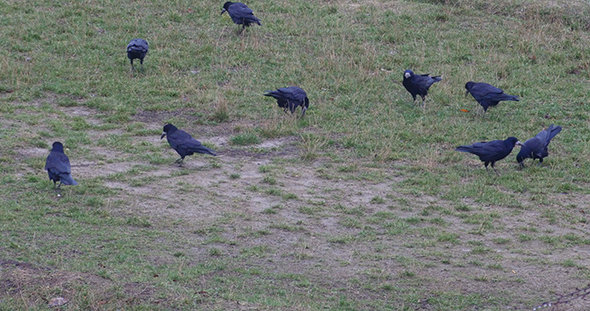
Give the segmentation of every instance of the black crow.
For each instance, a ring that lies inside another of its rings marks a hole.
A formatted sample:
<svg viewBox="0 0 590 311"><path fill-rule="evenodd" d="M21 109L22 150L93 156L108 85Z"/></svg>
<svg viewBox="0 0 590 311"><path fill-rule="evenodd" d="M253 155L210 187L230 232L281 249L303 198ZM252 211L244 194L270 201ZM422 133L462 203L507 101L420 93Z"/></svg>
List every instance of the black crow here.
<svg viewBox="0 0 590 311"><path fill-rule="evenodd" d="M548 156L548 146L552 138L556 136L561 130L561 126L555 126L552 124L546 129L541 131L534 137L525 141L521 149L516 158L518 163L519 163L520 167L524 167L523 159L530 158L534 159L539 159L539 165L541 165L543 161L543 158Z"/></svg>
<svg viewBox="0 0 590 311"><path fill-rule="evenodd" d="M504 158L510 154L516 144L522 146L522 144L517 138L513 137L509 137L505 140L496 140L488 142L478 142L471 145L466 145L460 146L455 149L456 151L465 152L471 153L477 155L484 164L487 171L489 163L497 174L498 174L494 166L495 162L500 160Z"/></svg>
<svg viewBox="0 0 590 311"><path fill-rule="evenodd" d="M483 107L484 111L484 116L489 106L495 106L501 101L519 101L517 96L505 94L503 90L486 83L481 82L477 83L470 81L465 84L466 92L465 97L469 92L474 97L477 102Z"/></svg>
<svg viewBox="0 0 590 311"><path fill-rule="evenodd" d="M412 70L409 69L404 72L403 85L412 96L415 103L416 99L416 95L420 95L423 100L423 108L424 106L425 96L427 95L429 87L434 83L442 80L443 79L439 76L432 77L428 74L422 75L415 75Z"/></svg>
<svg viewBox="0 0 590 311"><path fill-rule="evenodd" d="M265 91L268 92L262 95L266 96L270 96L277 99L277 103L279 107L284 109L284 113L288 110L293 114L298 106L302 106L302 117L304 116L306 111L309 106L309 100L305 91L301 88L294 86L289 87L281 88L275 91Z"/></svg>
<svg viewBox="0 0 590 311"><path fill-rule="evenodd" d="M229 1L224 3L221 13L222 14L227 11L234 23L242 26L240 33L244 30L244 28L249 26L255 23L262 26L260 19L254 16L253 11L243 3L237 2L231 2Z"/></svg>
<svg viewBox="0 0 590 311"><path fill-rule="evenodd" d="M127 55L130 60L133 69L133 60L136 59L140 59L140 64L143 65L143 61L148 52L149 48L148 42L146 40L140 39L134 39L129 42L129 43L127 47Z"/></svg>
<svg viewBox="0 0 590 311"><path fill-rule="evenodd" d="M166 124L163 129L163 133L161 139L166 136L169 143L177 152L181 157L174 162L179 164L179 166L182 166L185 156L194 154L195 153L204 153L212 155L217 156L216 152L204 146L197 140L191 137L191 135L184 131L177 128L171 124Z"/></svg>
<svg viewBox="0 0 590 311"><path fill-rule="evenodd" d="M68 185L77 185L78 183L72 178L71 173L71 168L70 164L69 159L64 153L63 145L59 142L53 142L52 149L46 160L45 170L47 170L50 181L51 179L54 183L54 187L59 180L60 184L55 188L60 188L61 184Z"/></svg>

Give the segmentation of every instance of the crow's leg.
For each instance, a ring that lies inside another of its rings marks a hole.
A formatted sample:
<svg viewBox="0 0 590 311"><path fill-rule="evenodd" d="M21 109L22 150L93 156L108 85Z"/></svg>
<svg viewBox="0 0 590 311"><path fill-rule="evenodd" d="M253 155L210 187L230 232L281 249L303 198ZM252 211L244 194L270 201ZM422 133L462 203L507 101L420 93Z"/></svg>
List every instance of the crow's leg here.
<svg viewBox="0 0 590 311"><path fill-rule="evenodd" d="M496 170L494 166L495 162L493 162L492 161L491 166L496 174L499 176L500 176L500 175L497 170Z"/></svg>
<svg viewBox="0 0 590 311"><path fill-rule="evenodd" d="M182 156L182 157L176 160L175 163L179 165L177 166L181 167L183 164L184 156Z"/></svg>
<svg viewBox="0 0 590 311"><path fill-rule="evenodd" d="M303 106L302 107L302 111L301 118L303 118L307 109L307 107Z"/></svg>
<svg viewBox="0 0 590 311"><path fill-rule="evenodd" d="M56 182L54 180L54 192L59 193L60 193L62 189L61 190L61 185L62 183L60 179L59 185L58 183L57 187L55 187Z"/></svg>
<svg viewBox="0 0 590 311"><path fill-rule="evenodd" d="M487 108L486 110L483 106L482 109L483 109L482 118L485 118L487 110Z"/></svg>

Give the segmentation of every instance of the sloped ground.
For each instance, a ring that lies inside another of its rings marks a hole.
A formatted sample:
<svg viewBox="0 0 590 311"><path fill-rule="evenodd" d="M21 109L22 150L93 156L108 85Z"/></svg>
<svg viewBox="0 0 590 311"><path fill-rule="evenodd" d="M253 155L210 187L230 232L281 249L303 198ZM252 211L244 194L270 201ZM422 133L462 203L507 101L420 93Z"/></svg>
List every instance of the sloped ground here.
<svg viewBox="0 0 590 311"><path fill-rule="evenodd" d="M218 286L216 278L232 278L235 271L253 271L253 286L273 286L304 297L308 291L331 296L341 292L348 299L376 309L398 304L399 309L410 301L411 308L443 310L439 301L455 295L459 305L470 306L469 297L475 299L471 308L479 309L481 301L513 309L529 309L547 299L584 287L589 263L587 229L588 196L564 193L552 195L550 205L537 205L533 196L523 194L517 207L483 205L467 197L457 202L444 199L444 192L434 196L413 194L404 173L406 164L393 162L376 168L352 163L339 163L323 157L307 160L300 159L300 137L294 136L267 140L257 145L242 147L229 144L232 124L224 124L213 134L226 133L222 136L197 136L204 142L215 142L219 157L198 155L186 158L183 168L172 164L177 155L158 135L134 136L130 142L130 151L138 145L153 144L166 162L161 164L152 164L139 160L128 152L93 146L90 160L70 155L74 177L81 182L97 178L117 194L104 198L109 202L124 202L105 206L101 210L115 216L130 217L168 234L162 240L163 248L181 254L185 267L222 260L228 268L200 276L188 286L196 290ZM159 296L155 285L144 282L117 282L89 273L76 273L4 259L2 266L2 293L14 296L22 295L31 304L38 303L56 292L73 300L80 294L72 290L81 284L91 288L93 308L101 309L100 304L114 301L114 295L122 295L127 306L141 302L156 305L169 303ZM273 308L224 295L217 296L202 289L200 306L204 308L244 310ZM102 124L91 109L54 106L63 113L79 115L89 123ZM44 158L48 151L43 148L24 148L17 151L24 163L29 158ZM97 140L111 135L113 131L89 131L89 139ZM158 130L162 125L145 117L144 129ZM567 310L584 310L588 306L577 300L567 306ZM29 284L35 284L33 288L52 288L45 292L31 291ZM228 286L238 293L245 284L233 284ZM155 256L154 264L166 264L167 260ZM43 177L45 172L24 170ZM78 195L66 190L64 197ZM203 133L198 127L188 132ZM54 197L50 190L43 196ZM400 292L407 296L398 298Z"/></svg>

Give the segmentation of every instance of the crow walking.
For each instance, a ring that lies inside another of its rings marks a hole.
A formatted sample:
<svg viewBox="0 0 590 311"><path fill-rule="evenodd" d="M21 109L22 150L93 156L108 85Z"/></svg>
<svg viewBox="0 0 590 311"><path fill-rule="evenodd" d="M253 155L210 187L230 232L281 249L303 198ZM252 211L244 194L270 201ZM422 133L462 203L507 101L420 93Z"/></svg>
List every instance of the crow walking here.
<svg viewBox="0 0 590 311"><path fill-rule="evenodd" d="M500 101L519 101L517 96L505 94L503 90L486 83L481 82L477 83L470 81L465 84L466 92L465 97L469 92L474 97L477 102L483 107L484 111L484 116L487 111L488 107L492 106L496 106Z"/></svg>
<svg viewBox="0 0 590 311"><path fill-rule="evenodd" d="M535 159L539 159L539 165L541 165L544 158L548 156L548 146L552 138L556 136L561 130L561 126L556 126L552 124L546 129L541 131L534 137L525 141L521 149L516 158L518 163L519 163L520 167L524 167L524 159L529 158Z"/></svg>
<svg viewBox="0 0 590 311"><path fill-rule="evenodd" d="M195 153L204 153L216 156L218 155L212 150L202 145L198 140L194 139L191 135L184 131L177 128L171 124L166 124L163 129L163 133L161 139L166 136L169 143L177 152L181 157L174 162L182 166L185 156L194 154Z"/></svg>
<svg viewBox="0 0 590 311"><path fill-rule="evenodd" d="M496 140L488 142L478 142L471 145L466 145L460 146L455 149L456 151L465 152L471 153L477 155L484 164L488 171L488 164L490 164L494 171L499 175L494 166L495 162L503 159L510 154L513 149L515 145L523 145L517 138L513 137L509 137L505 140Z"/></svg>
<svg viewBox="0 0 590 311"><path fill-rule="evenodd" d="M277 103L279 107L284 109L284 112L290 111L293 114L298 106L302 106L302 117L304 116L306 111L309 106L309 100L305 91L301 88L294 86L289 87L281 88L275 91L265 91L268 92L262 95L269 96L277 99Z"/></svg>
<svg viewBox="0 0 590 311"><path fill-rule="evenodd" d="M229 1L224 3L223 8L220 14L227 12L235 24L242 25L241 33L244 29L252 24L257 23L255 24L262 25L259 19L253 15L253 11L247 6L243 3L237 2L231 2Z"/></svg>

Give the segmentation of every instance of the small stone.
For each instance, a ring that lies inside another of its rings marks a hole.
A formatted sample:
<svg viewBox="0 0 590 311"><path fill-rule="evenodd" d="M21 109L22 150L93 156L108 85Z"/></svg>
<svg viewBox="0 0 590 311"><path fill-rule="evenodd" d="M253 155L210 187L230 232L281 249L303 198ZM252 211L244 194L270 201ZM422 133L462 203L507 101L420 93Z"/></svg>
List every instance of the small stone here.
<svg viewBox="0 0 590 311"><path fill-rule="evenodd" d="M68 300L62 297L57 297L51 299L48 304L48 307L54 307L61 306L69 302L68 301Z"/></svg>

